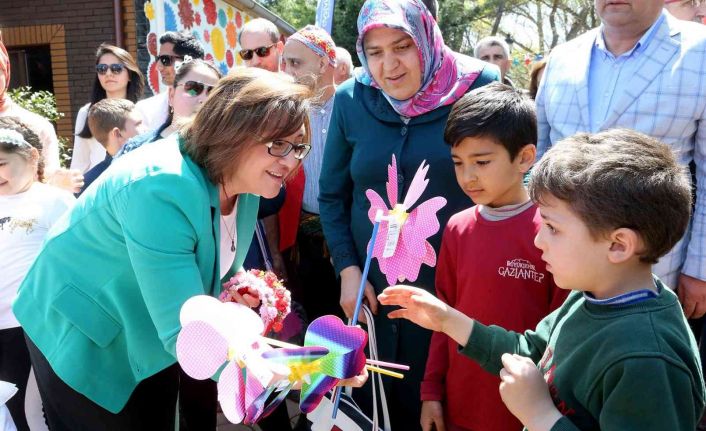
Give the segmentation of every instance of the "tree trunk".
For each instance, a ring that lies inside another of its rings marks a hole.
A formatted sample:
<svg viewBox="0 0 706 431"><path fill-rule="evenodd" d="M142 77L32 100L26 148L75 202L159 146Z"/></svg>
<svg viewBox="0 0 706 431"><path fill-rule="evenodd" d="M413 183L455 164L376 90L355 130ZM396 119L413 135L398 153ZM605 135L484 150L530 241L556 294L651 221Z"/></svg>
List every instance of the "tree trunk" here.
<svg viewBox="0 0 706 431"><path fill-rule="evenodd" d="M506 0L501 0L498 5L498 7L493 26L491 30L491 35L495 36L497 34L500 24L505 8Z"/></svg>

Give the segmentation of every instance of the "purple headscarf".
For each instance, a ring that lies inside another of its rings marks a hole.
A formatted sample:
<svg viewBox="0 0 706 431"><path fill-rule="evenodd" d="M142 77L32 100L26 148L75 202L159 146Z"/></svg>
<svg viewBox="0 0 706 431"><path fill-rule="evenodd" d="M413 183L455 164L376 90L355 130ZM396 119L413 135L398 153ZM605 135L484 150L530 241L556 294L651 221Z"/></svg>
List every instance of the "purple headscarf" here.
<svg viewBox="0 0 706 431"><path fill-rule="evenodd" d="M408 100L397 100L382 92L397 113L407 117L413 117L427 113L439 107L451 104L464 95L482 71L484 63L479 60L454 52L444 44L441 32L435 20L424 4L417 0L367 0L363 6L358 18L357 25L359 34L356 45L357 53L362 65L356 74L356 80L365 85L380 88L373 78L368 67L363 45L365 34L370 30L381 27L387 27L400 30L410 35L418 49L422 72L422 84L419 91Z"/></svg>

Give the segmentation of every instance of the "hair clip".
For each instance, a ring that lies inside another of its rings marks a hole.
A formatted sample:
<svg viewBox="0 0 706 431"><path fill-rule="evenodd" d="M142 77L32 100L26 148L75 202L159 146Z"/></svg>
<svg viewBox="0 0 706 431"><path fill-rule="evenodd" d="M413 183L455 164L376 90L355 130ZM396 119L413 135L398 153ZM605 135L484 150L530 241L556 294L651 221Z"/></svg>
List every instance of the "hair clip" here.
<svg viewBox="0 0 706 431"><path fill-rule="evenodd" d="M175 72L178 72L182 65L191 61L193 61L193 57L189 56L190 55L185 55L182 61L175 61L174 68Z"/></svg>
<svg viewBox="0 0 706 431"><path fill-rule="evenodd" d="M14 130L5 128L0 128L0 142L20 147L26 147L33 148L32 145L27 142L22 135L22 134Z"/></svg>

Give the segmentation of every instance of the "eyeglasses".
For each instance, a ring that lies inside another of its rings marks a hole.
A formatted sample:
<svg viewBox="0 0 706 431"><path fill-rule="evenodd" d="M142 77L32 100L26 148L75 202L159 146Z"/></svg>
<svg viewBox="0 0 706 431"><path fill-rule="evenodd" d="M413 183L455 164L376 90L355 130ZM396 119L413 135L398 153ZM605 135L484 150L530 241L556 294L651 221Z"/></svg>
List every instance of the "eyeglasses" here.
<svg viewBox="0 0 706 431"><path fill-rule="evenodd" d="M239 51L239 54L242 59L248 61L253 58L253 54L257 54L258 57L263 58L269 56L270 50L275 44L275 43L268 46L259 47L254 49L247 49Z"/></svg>
<svg viewBox="0 0 706 431"><path fill-rule="evenodd" d="M182 56L170 55L165 55L167 54L164 55L160 55L156 57L156 60L160 62L164 67L168 67L172 65L176 59L184 60Z"/></svg>
<svg viewBox="0 0 706 431"><path fill-rule="evenodd" d="M176 87L183 86L186 93L190 96L195 97L201 95L205 89L207 96L214 87L214 86L209 85L196 81L190 81L192 80L176 85Z"/></svg>
<svg viewBox="0 0 706 431"><path fill-rule="evenodd" d="M294 157L298 160L303 160L307 156L311 149L311 144L295 144L283 139L277 139L264 145L266 145L268 149L268 153L272 156L277 157L286 157L294 149Z"/></svg>
<svg viewBox="0 0 706 431"><path fill-rule="evenodd" d="M703 2L704 4L704 0L665 0L665 4L679 3L684 6L689 5L693 7L699 7Z"/></svg>
<svg viewBox="0 0 706 431"><path fill-rule="evenodd" d="M96 64L96 72L100 75L105 75L110 70L111 73L117 75L121 73L125 68L124 64L116 63L114 64Z"/></svg>

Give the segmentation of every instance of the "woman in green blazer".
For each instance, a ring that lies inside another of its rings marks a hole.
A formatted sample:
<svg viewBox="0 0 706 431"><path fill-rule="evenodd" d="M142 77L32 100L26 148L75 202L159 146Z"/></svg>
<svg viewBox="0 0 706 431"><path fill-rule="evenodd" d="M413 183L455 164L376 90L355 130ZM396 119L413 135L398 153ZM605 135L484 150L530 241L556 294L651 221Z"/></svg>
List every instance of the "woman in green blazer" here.
<svg viewBox="0 0 706 431"><path fill-rule="evenodd" d="M307 133L308 90L288 78L257 69L238 70L219 82L192 122L178 134L118 159L82 196L72 211L55 225L19 291L13 310L24 329L50 429L55 430L166 430L174 427L178 372L174 347L180 329L179 314L182 304L193 295L220 293L220 260L231 259L233 270L241 266L252 236L260 197L274 197L308 152ZM224 252L220 245L222 216L237 211ZM254 307L258 301L246 293L242 301Z"/></svg>
<svg viewBox="0 0 706 431"><path fill-rule="evenodd" d="M362 66L353 78L337 88L322 165L319 200L322 225L335 267L341 278L341 305L348 316L352 315L372 227L368 218L369 202L365 194L367 189L372 189L382 196L386 196L387 167L394 153L397 161L399 203L403 198L420 163L425 159L429 164L429 185L419 202L434 196L444 196L449 203L437 213L442 229L428 240L438 253L443 229L451 215L473 205L457 184L448 145L443 142L443 131L453 103L468 91L499 79L497 67L454 52L444 44L439 27L420 0L367 0L362 8L358 20L357 53ZM420 384L423 377L431 333L412 324L386 318L387 309L378 311L376 322L379 354L382 358L411 365L403 380L387 379L388 400L393 430L420 430ZM387 286L385 278L373 260L365 295L374 310L377 305L375 295ZM433 291L435 273L433 268L424 265L415 284Z"/></svg>

